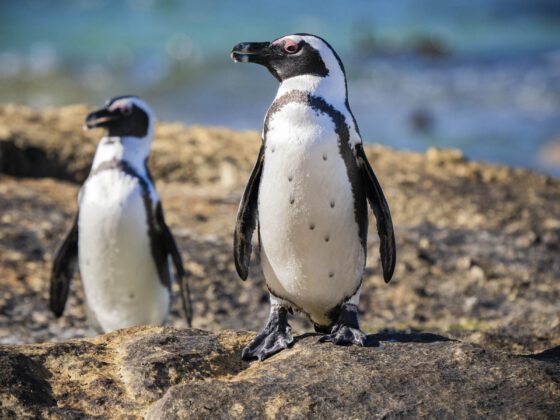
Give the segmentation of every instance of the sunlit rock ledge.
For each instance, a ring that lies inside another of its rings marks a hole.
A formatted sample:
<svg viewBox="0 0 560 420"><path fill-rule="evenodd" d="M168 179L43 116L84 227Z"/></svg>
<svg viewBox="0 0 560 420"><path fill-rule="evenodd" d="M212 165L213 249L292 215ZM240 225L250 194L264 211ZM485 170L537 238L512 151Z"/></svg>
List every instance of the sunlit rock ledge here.
<svg viewBox="0 0 560 420"><path fill-rule="evenodd" d="M547 353L531 356L515 356L432 334L378 334L368 336L368 347L344 347L321 343L312 335L298 339L292 348L263 362L243 363L239 357L242 346L252 337L250 333L228 330L214 333L198 330L180 330L158 327L138 327L90 339L73 340L64 343L0 347L0 367L3 373L0 379L1 418L39 417L56 418L72 418L96 416L115 418L129 417L164 418L357 418L419 416L465 418L493 416L502 418L521 417L539 418L554 417L560 408L560 355Z"/></svg>

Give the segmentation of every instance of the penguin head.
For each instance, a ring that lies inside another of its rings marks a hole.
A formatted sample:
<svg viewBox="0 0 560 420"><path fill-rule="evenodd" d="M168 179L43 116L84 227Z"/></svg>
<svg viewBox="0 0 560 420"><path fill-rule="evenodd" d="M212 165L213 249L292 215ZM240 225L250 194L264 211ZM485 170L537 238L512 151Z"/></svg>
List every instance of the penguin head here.
<svg viewBox="0 0 560 420"><path fill-rule="evenodd" d="M332 78L339 79L345 83L345 76L343 64L334 50L324 39L314 35L300 33L281 37L271 42L246 42L237 44L231 51L231 57L234 62L250 62L263 65L271 72L273 76L281 82L299 76L313 76L319 78Z"/></svg>
<svg viewBox="0 0 560 420"><path fill-rule="evenodd" d="M86 117L85 124L85 129L100 128L105 128L109 137L120 137L151 138L153 134L154 116L149 106L137 96L126 95L113 98L107 101L104 107L91 113Z"/></svg>

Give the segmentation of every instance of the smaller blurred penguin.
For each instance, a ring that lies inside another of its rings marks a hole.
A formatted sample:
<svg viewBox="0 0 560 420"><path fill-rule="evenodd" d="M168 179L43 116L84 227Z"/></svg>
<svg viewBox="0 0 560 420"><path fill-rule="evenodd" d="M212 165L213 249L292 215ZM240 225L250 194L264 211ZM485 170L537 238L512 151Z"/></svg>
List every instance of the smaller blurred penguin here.
<svg viewBox="0 0 560 420"><path fill-rule="evenodd" d="M50 308L58 318L62 315L68 295L70 283L77 261L85 292L88 320L93 328L102 332L143 324L163 324L169 312L171 291L171 261L175 267L175 272L180 285L183 304L188 325L191 325L192 313L188 283L180 254L171 231L165 222L161 203L147 165L147 161L154 132L154 116L146 103L136 96L121 96L108 101L105 107L88 115L86 119L86 129L105 127L106 133L98 145L90 173L79 194L79 208L72 227L54 258L50 289Z"/></svg>

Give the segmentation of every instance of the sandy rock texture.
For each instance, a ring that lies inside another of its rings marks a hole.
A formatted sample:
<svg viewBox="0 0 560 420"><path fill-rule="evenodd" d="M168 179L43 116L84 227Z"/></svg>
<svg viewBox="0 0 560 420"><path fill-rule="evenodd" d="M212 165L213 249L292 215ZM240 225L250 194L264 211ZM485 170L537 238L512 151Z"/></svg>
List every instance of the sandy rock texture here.
<svg viewBox="0 0 560 420"><path fill-rule="evenodd" d="M0 379L1 418L39 417L62 418L94 417L166 419L199 418L356 418L415 416L457 418L488 417L515 418L521 415L528 418L549 418L560 410L560 354L541 354L529 357L512 355L499 351L488 351L477 345L453 341L434 334L377 334L368 336L368 347L338 347L329 343L319 344L315 335L300 337L292 348L262 363L242 363L238 353L251 337L249 333L227 330L218 333L157 327L137 327L90 339L73 340L62 343L0 347L0 366L4 374Z"/></svg>
<svg viewBox="0 0 560 420"><path fill-rule="evenodd" d="M64 317L56 320L46 307L51 257L73 218L80 183L86 177L100 131L83 132L80 127L89 109L82 105L39 111L19 106L0 106L0 344L0 372L10 372L0 379L1 409L6 413L38 413L56 416L105 415L112 409L121 414L163 416L179 413L202 415L277 416L336 415L355 402L355 417L363 417L364 410L381 415L431 414L437 417L468 413L546 417L558 409L558 352L560 336L560 180L527 171L466 160L457 150L430 150L424 154L396 151L375 145L365 148L387 196L396 229L398 256L395 278L386 286L381 276L374 223L370 223L367 266L360 308L363 329L386 346L357 349L317 345L315 336L304 337L293 348L262 364L242 365L238 355L249 334L221 329L258 331L267 319L267 295L256 253L249 280L241 282L236 275L231 252L233 230L238 203L259 147L259 134L160 122L150 162L169 222L190 272L195 314L194 327L205 331L185 330L176 296L168 329L137 329L79 341L67 340L92 335L85 322L79 274L75 277ZM307 319L295 316L291 323L297 335L313 330ZM442 337L427 343L416 330L437 334ZM148 369L142 379L132 379L130 371ZM147 340L141 352L130 349L139 340ZM302 413L288 411L296 397ZM354 376L359 381L351 391L344 391ZM219 381L220 395L208 393ZM106 402L100 392L112 389ZM54 340L57 344L31 344ZM178 367L167 369L170 359ZM223 403L209 406L203 401Z"/></svg>

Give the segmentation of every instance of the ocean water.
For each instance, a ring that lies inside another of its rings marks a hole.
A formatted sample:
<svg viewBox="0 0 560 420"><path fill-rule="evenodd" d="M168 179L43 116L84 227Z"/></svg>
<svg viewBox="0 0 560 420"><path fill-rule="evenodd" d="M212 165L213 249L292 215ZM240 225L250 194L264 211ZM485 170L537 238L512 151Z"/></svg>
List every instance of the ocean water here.
<svg viewBox="0 0 560 420"><path fill-rule="evenodd" d="M431 146L461 148L468 157L530 168L560 177L560 161L550 162L547 145L560 142L560 0L486 0L318 1L186 1L33 0L1 1L0 6L0 102L17 102L39 107L82 102L97 105L109 97L129 92L140 95L152 105L161 120L177 120L192 124L210 124L242 129L259 129L278 84L261 66L233 64L228 56L232 46L241 41L265 41L293 32L313 32L327 39L343 59L347 70L350 102L365 140L397 148L422 151Z"/></svg>

